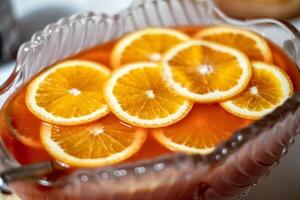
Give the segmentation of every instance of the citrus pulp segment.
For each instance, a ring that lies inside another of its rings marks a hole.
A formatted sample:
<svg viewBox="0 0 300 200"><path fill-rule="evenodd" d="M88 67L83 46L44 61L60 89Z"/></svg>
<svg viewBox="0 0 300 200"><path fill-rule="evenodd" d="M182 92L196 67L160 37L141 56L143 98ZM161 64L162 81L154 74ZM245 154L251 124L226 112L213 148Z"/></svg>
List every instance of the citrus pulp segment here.
<svg viewBox="0 0 300 200"><path fill-rule="evenodd" d="M111 58L111 64L114 69L118 68L125 64L137 62L156 62L160 60L163 53L175 45L185 41L189 40L189 37L183 33L175 30L163 28L147 28L131 33L124 37L117 43L112 51Z"/></svg>
<svg viewBox="0 0 300 200"><path fill-rule="evenodd" d="M251 79L250 83L246 90L234 98L225 102L221 103L221 106L228 111L233 114L243 118L254 119L258 119L269 113L278 106L282 104L287 98L293 94L293 85L289 77L283 70L276 66L270 64L259 62L253 62L253 75Z"/></svg>
<svg viewBox="0 0 300 200"><path fill-rule="evenodd" d="M79 60L70 60L58 64L50 68L39 75L28 85L26 93L26 105L31 112L39 118L46 122L61 125L74 125L89 122L97 119L105 115L109 112L109 107L105 104L103 96L103 84L110 75L110 71L105 67L97 63Z"/></svg>
<svg viewBox="0 0 300 200"><path fill-rule="evenodd" d="M142 127L162 127L176 122L183 118L191 109L192 105L189 101L169 91L163 82L159 66L155 63L144 62L142 63L129 64L115 71L107 82L104 89L104 95L107 103L113 113L126 122L130 124Z"/></svg>
<svg viewBox="0 0 300 200"><path fill-rule="evenodd" d="M73 126L61 126L46 124L42 124L41 129L41 140L46 150L57 160L74 167L92 167L105 166L119 162L128 158L137 152L145 141L148 132L145 129L133 127L124 123L110 113L109 115L88 124Z"/></svg>
<svg viewBox="0 0 300 200"><path fill-rule="evenodd" d="M163 77L168 87L178 94L193 101L201 103L207 103L218 102L229 99L243 91L246 87L250 80L252 72L251 65L247 57L242 53L232 48L214 43L205 41L191 41L182 43L174 47L165 53L160 63L162 68Z"/></svg>
<svg viewBox="0 0 300 200"><path fill-rule="evenodd" d="M214 42L235 48L243 52L248 56L250 60L262 61L272 63L272 53L265 39L257 34L256 33L239 28L227 26L216 26L214 27L207 28L200 31L195 35L195 39L196 38L209 41Z"/></svg>

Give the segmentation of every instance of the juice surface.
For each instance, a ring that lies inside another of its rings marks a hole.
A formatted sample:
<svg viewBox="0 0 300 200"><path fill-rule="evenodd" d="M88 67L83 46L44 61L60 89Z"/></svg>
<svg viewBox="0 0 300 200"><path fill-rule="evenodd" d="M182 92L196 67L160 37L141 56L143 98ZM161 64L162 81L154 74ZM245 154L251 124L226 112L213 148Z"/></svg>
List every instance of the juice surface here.
<svg viewBox="0 0 300 200"><path fill-rule="evenodd" d="M50 155L43 149L32 148L21 143L14 136L8 124L9 119L8 114L10 111L10 105L18 100L21 112L19 113L26 124L26 131L39 131L40 120L31 114L26 107L25 102L25 96L26 86L24 86L11 97L5 105L1 113L1 132L2 138L5 144L14 157L22 164L32 163L52 159ZM183 127L190 127L190 129L198 129L204 131L208 131L207 124L212 123L222 123L226 130L221 133L221 137L225 140L231 136L235 131L252 123L254 121L237 117L227 112L218 104L195 104L192 110L182 122L170 126L169 130L180 129ZM298 91L300 87L300 75L298 69L282 50L271 42L269 43L274 59L274 64L282 68L288 74L292 81L295 91ZM116 41L112 41L102 45L97 46L93 48L80 53L67 59L82 59L97 62L110 67L110 57L111 51ZM150 159L160 155L173 152L172 151L162 146L149 134L145 143L139 151L133 156L123 162L140 160L145 159ZM192 28L186 27L184 28L180 28L180 30L190 35L192 35L202 27L194 27ZM23 122L17 122L12 119L11 124L22 123ZM205 113L201 115L198 113Z"/></svg>

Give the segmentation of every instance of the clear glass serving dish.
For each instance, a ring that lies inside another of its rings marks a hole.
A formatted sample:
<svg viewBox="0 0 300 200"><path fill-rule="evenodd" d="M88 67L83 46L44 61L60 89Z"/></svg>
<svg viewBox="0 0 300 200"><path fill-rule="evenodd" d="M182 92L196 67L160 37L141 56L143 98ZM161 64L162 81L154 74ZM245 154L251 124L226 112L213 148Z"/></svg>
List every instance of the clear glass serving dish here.
<svg viewBox="0 0 300 200"><path fill-rule="evenodd" d="M209 200L236 199L242 196L274 167L286 152L289 145L293 143L295 137L300 131L299 127L300 119L300 94L296 93L280 107L270 114L248 127L238 131L228 140L219 146L211 153L205 156L197 155L176 154L168 155L151 160L105 168L87 169L81 169L54 182L49 180L35 177L19 180L20 176L19 165L8 152L3 144L0 145L0 170L4 172L0 177L0 188L5 191L7 181L12 183L8 185L24 200L31 199L87 199L91 200L98 199L104 200L121 199L131 200L150 199L171 199L196 199ZM242 21L228 17L224 14L209 0L147 0L145 1L135 1L131 7L113 16L109 16L102 14L88 13L60 19L58 22L48 25L45 29L34 34L29 42L24 43L19 50L16 65L10 77L0 87L1 98L6 98L36 74L44 68L58 61L83 50L119 37L128 32L150 26L161 26L165 27L180 26L193 26L219 24L229 24L250 29L264 36L282 48L299 67L300 65L300 35L294 27L288 23L271 19L265 19ZM26 176L43 165L48 165L52 163L43 163L39 165L23 167L22 176Z"/></svg>

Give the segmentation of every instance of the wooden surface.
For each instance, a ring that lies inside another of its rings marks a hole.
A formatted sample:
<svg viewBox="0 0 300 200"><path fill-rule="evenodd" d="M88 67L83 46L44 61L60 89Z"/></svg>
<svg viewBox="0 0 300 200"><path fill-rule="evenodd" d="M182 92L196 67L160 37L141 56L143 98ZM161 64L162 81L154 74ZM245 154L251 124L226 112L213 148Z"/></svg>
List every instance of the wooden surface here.
<svg viewBox="0 0 300 200"><path fill-rule="evenodd" d="M243 18L252 18L265 17L286 18L290 18L300 16L300 0L215 0L218 6L226 13L234 17Z"/></svg>

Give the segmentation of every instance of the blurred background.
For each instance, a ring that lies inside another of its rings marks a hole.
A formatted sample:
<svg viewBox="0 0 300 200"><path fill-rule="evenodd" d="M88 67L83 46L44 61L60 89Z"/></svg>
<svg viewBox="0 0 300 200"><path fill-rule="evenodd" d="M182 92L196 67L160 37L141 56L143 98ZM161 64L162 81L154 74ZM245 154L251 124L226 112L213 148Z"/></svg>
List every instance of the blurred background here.
<svg viewBox="0 0 300 200"><path fill-rule="evenodd" d="M33 33L43 28L48 24L56 21L62 17L71 15L75 13L81 13L87 11L101 12L111 15L130 5L132 0L36 0L0 0L0 83L7 78L14 65L14 57L16 53L18 45L24 41L29 40ZM300 139L298 139L287 155L281 161L279 166L274 169L268 177L264 179L255 187L254 187L244 199L249 200L280 200L284 199L291 200L300 200L300 194L299 188L300 182L300 157L298 152L300 152ZM300 0L215 0L216 3L228 14L234 17L243 18L272 17L287 19L300 29ZM10 16L5 18L4 16Z"/></svg>

